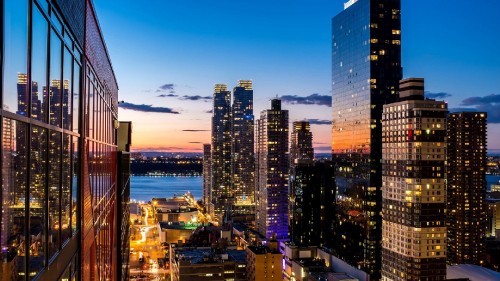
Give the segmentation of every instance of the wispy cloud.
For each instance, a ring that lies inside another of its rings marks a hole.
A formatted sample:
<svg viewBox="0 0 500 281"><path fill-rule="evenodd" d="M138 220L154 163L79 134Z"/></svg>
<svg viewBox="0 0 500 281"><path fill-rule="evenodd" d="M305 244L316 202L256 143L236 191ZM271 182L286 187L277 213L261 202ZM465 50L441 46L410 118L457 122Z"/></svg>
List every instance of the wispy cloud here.
<svg viewBox="0 0 500 281"><path fill-rule="evenodd" d="M213 112L213 110L207 110L203 112L206 113L212 114Z"/></svg>
<svg viewBox="0 0 500 281"><path fill-rule="evenodd" d="M426 91L425 94L425 95L427 98L436 99L443 99L448 98L452 96L453 95L445 92L439 92L433 93L435 92L430 92Z"/></svg>
<svg viewBox="0 0 500 281"><path fill-rule="evenodd" d="M159 97L163 98L166 97L178 97L178 95L172 94L161 94L156 97Z"/></svg>
<svg viewBox="0 0 500 281"><path fill-rule="evenodd" d="M191 95L190 95L185 95L179 98L182 100L186 100L197 101L201 100L206 102L212 100L212 97L210 96Z"/></svg>
<svg viewBox="0 0 500 281"><path fill-rule="evenodd" d="M211 130L196 129L185 129L181 131L186 132L204 132L209 131Z"/></svg>
<svg viewBox="0 0 500 281"><path fill-rule="evenodd" d="M151 105L141 104L136 104L125 102L121 102L118 107L128 110L143 112L157 113L178 114L179 114L179 112L174 110L174 109L166 107L155 107Z"/></svg>
<svg viewBox="0 0 500 281"><path fill-rule="evenodd" d="M308 121L310 124L315 125L331 125L331 120L314 119L307 119L309 120L305 120Z"/></svg>
<svg viewBox="0 0 500 281"><path fill-rule="evenodd" d="M332 99L333 98L329 95L321 95L317 93L315 93L308 96L287 95L281 96L281 100L286 103L293 104L315 105L321 105L331 107Z"/></svg>
<svg viewBox="0 0 500 281"><path fill-rule="evenodd" d="M175 90L175 85L171 83L167 83L169 84L165 84L159 87L160 90L169 91Z"/></svg>
<svg viewBox="0 0 500 281"><path fill-rule="evenodd" d="M468 111L476 111L487 112L488 116L488 123L500 123L500 94L491 94L491 95L480 97L481 96L471 97L467 98L462 101L460 105L467 107L458 109L468 109Z"/></svg>
<svg viewBox="0 0 500 281"><path fill-rule="evenodd" d="M315 146L314 148L316 152L323 151L325 151L330 152L331 150L331 146Z"/></svg>
<svg viewBox="0 0 500 281"><path fill-rule="evenodd" d="M201 144L204 142L188 142L191 144Z"/></svg>

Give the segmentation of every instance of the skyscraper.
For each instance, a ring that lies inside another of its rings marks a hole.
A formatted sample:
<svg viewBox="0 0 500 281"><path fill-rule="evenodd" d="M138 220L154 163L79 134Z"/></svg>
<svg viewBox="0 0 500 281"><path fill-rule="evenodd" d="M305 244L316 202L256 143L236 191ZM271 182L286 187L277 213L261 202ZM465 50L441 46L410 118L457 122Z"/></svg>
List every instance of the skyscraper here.
<svg viewBox="0 0 500 281"><path fill-rule="evenodd" d="M290 239L294 244L304 246L326 246L331 247L333 244L333 229L335 205L335 187L334 168L331 162L318 162L313 163L299 163L294 168L294 176L290 181L291 187L290 202L291 213L290 234Z"/></svg>
<svg viewBox="0 0 500 281"><path fill-rule="evenodd" d="M457 112L448 115L447 128L447 168L446 172L447 178L447 223L448 237L447 260L449 264L471 264L482 265L486 258L485 237L487 225L486 221L487 207L486 200L487 130L486 124L487 116L486 112Z"/></svg>
<svg viewBox="0 0 500 281"><path fill-rule="evenodd" d="M2 104L2 156L0 164L2 168L2 183L0 243L1 249L0 280L116 280L123 268L118 266L119 260L117 246L121 236L114 227L118 219L117 170L117 146L115 124L118 117L118 87L92 1L88 0L53 0L49 1L7 0L2 2L2 86L1 90Z"/></svg>
<svg viewBox="0 0 500 281"><path fill-rule="evenodd" d="M312 144L312 134L310 130L310 123L306 121L297 121L293 122L292 129L290 151L290 166L292 171L296 164L301 163L311 163L314 159L314 150Z"/></svg>
<svg viewBox="0 0 500 281"><path fill-rule="evenodd" d="M254 125L253 102L253 96L252 81L248 80L240 80L237 87L235 87L233 91L232 118L232 128L231 132L232 142L231 152L232 156L232 165L231 169L232 173L233 189L235 197L235 204L240 205L250 205L254 203Z"/></svg>
<svg viewBox="0 0 500 281"><path fill-rule="evenodd" d="M332 25L333 40L332 45L332 109L333 113L332 144L332 157L336 170L336 183L338 187L335 235L337 243L334 249L335 255L350 264L370 274L372 278L380 279L381 255L381 193L382 177L381 172L382 144L381 140L382 136L381 122L383 105L396 101L399 82L402 76L401 61L401 35L400 0L350 0L345 5L345 10L333 18Z"/></svg>
<svg viewBox="0 0 500 281"><path fill-rule="evenodd" d="M256 219L258 231L269 240L274 234L278 240L285 240L288 236L288 174L289 170L288 135L288 110L281 110L281 100L274 98L271 102L271 109L261 111L260 117L257 121L256 140L256 168L255 172L256 178L255 185L256 211L257 209Z"/></svg>
<svg viewBox="0 0 500 281"><path fill-rule="evenodd" d="M383 120L383 175L382 196L383 200L382 247L382 280L388 281L401 280L446 280L446 248L445 205L446 194L445 186L446 130L447 105L444 101L424 100L424 80L420 78L411 78L400 81L400 102L384 105Z"/></svg>
<svg viewBox="0 0 500 281"><path fill-rule="evenodd" d="M204 144L203 147L203 196L202 200L207 212L211 214L212 216L212 213L210 212L213 208L211 197L211 189L212 175L211 170L212 172L211 149L211 145L209 144Z"/></svg>
<svg viewBox="0 0 500 281"><path fill-rule="evenodd" d="M234 195L231 189L231 103L231 92L227 90L226 84L216 84L214 88L213 103L212 130L212 199L214 209L215 221L221 223L227 208L232 205Z"/></svg>

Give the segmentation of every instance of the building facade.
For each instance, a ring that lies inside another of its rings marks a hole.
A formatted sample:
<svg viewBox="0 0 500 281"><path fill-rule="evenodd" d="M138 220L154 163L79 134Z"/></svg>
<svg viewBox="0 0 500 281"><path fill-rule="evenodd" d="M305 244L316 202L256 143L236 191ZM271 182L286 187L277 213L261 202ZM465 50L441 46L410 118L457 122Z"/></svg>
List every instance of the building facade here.
<svg viewBox="0 0 500 281"><path fill-rule="evenodd" d="M253 102L253 89L251 80L240 80L237 87L234 88L233 93L231 132L232 140L231 152L232 156L232 173L233 189L236 205L250 205L254 204L254 125Z"/></svg>
<svg viewBox="0 0 500 281"><path fill-rule="evenodd" d="M346 3L344 10L332 19L332 109L333 113L332 138L332 157L336 170L336 182L338 187L335 238L337 242L334 250L336 255L346 262L363 270L376 279L380 278L381 258L381 204L382 167L380 161L382 157L382 128L381 124L383 105L397 101L398 82L402 78L401 57L401 37L400 0L351 0Z"/></svg>
<svg viewBox="0 0 500 281"><path fill-rule="evenodd" d="M92 2L88 0L55 0L49 1L27 0L15 1L2 1L3 43L2 56L2 110L1 114L2 144L2 217L0 231L2 254L0 280L98 280L115 279L122 268L117 266L118 257L114 247L120 244L118 234L114 227L117 221L117 146L115 125L118 111L118 87Z"/></svg>
<svg viewBox="0 0 500 281"><path fill-rule="evenodd" d="M292 172L296 164L303 163L310 164L314 159L314 149L312 143L313 138L310 129L310 123L306 121L297 121L293 122L292 129L290 149L290 165Z"/></svg>
<svg viewBox="0 0 500 281"><path fill-rule="evenodd" d="M212 202L214 206L214 220L221 223L226 212L232 204L234 195L231 189L232 184L231 175L231 92L227 90L226 84L216 84L214 88L213 103L212 130L212 190Z"/></svg>
<svg viewBox="0 0 500 281"><path fill-rule="evenodd" d="M212 175L211 170L212 172L211 148L211 144L203 144L203 160L202 165L203 169L202 173L203 177L203 199L202 197L203 204L207 213L213 216L213 212L211 212L213 208L211 197L211 193Z"/></svg>
<svg viewBox="0 0 500 281"><path fill-rule="evenodd" d="M282 268L283 254L278 249L278 241L270 241L269 246L248 246L246 249L246 272L247 280L252 281L268 280L271 281L279 281L283 280L282 273Z"/></svg>
<svg viewBox="0 0 500 281"><path fill-rule="evenodd" d="M447 168L446 172L447 178L447 225L448 237L447 260L449 264L468 264L483 265L486 255L485 240L487 224L486 181L487 151L487 114L483 112L459 112L449 114L447 124Z"/></svg>
<svg viewBox="0 0 500 281"><path fill-rule="evenodd" d="M291 209L290 236L292 243L303 246L333 246L333 235L336 188L334 174L334 168L331 162L316 162L313 164L298 164L294 169L294 176L289 183L291 184L290 205Z"/></svg>
<svg viewBox="0 0 500 281"><path fill-rule="evenodd" d="M255 172L256 176L255 188L256 208L256 220L259 233L269 239L274 235L280 240L288 239L288 180L289 164L288 141L289 136L288 131L288 110L281 110L281 100L274 98L271 102L271 109L262 111L260 117L257 121L256 140L256 168Z"/></svg>
<svg viewBox="0 0 500 281"><path fill-rule="evenodd" d="M424 100L424 80L420 78L411 78L400 81L400 102L385 105L383 117L383 183L382 188L383 210L382 237L382 280L446 280L446 228L445 224L446 198L445 172L446 150L446 125L447 105L444 101Z"/></svg>

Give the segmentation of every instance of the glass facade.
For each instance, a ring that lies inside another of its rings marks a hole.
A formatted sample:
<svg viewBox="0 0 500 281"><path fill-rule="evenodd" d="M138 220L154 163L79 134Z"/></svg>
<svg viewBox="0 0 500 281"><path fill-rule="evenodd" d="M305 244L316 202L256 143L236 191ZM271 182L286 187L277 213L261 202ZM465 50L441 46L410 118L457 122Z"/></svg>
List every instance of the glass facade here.
<svg viewBox="0 0 500 281"><path fill-rule="evenodd" d="M397 101L397 92L399 81L402 77L401 60L401 43L400 0L359 0L351 5L347 5L345 10L332 19L332 100L333 120L332 137L332 158L336 168L337 200L335 234L336 244L334 251L337 256L352 265L368 273L374 278L380 278L381 256L381 183L382 133L381 129L382 105Z"/></svg>
<svg viewBox="0 0 500 281"><path fill-rule="evenodd" d="M1 160L2 174L0 237L1 255L0 280L89 280L94 277L104 280L112 277L112 262L116 255L111 250L115 240L111 226L114 220L116 177L116 143L113 122L117 119L116 82L111 69L103 70L102 65L110 65L108 58L99 57L99 75L92 74L97 60L84 55L82 34L97 29L85 28L85 16L95 17L92 4L83 0L54 1L38 0L4 0L2 4L3 40L2 58L1 115ZM89 240L94 247L94 253L83 250L82 228L90 225L95 238ZM98 46L96 50L106 53L101 37L94 36L86 45ZM82 257L96 256L95 265L81 263ZM86 266L92 270L86 275L79 269ZM87 186L95 197L88 196L83 192ZM85 224L84 218L90 216L90 224ZM89 119L99 122L89 126ZM84 210L81 202L89 203ZM90 127L95 134L89 135ZM95 271L97 266L100 277Z"/></svg>

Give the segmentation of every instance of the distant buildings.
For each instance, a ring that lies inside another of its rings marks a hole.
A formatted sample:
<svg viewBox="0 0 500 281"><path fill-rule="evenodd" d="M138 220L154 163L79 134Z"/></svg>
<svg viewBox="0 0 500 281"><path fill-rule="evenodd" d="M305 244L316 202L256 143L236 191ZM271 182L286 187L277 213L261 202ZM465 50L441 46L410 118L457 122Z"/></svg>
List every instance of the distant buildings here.
<svg viewBox="0 0 500 281"><path fill-rule="evenodd" d="M382 184L383 219L382 228L382 280L446 280L446 229L445 225L446 191L445 180L447 104L442 101L424 100L424 80L420 78L411 78L400 81L400 102L384 105L382 124L383 161Z"/></svg>
<svg viewBox="0 0 500 281"><path fill-rule="evenodd" d="M447 168L446 172L447 178L447 224L448 236L447 259L449 264L469 264L482 265L485 260L485 239L487 224L486 183L487 147L487 114L483 112L458 112L449 114L447 124Z"/></svg>
<svg viewBox="0 0 500 281"><path fill-rule="evenodd" d="M262 111L260 117L257 121L256 142L256 167L255 171L256 179L255 187L256 207L256 216L257 228L260 233L268 239L275 235L278 240L286 240L288 237L288 180L289 164L288 141L289 137L288 124L288 110L281 110L281 100L274 98L271 102L271 109Z"/></svg>
<svg viewBox="0 0 500 281"><path fill-rule="evenodd" d="M401 57L401 6L399 0L359 0L347 2L343 11L333 18L332 27L332 107L333 117L332 140L332 158L336 171L338 191L337 198L337 223L335 229L336 245L334 251L338 257L370 274L372 278L380 278L381 258L382 219L380 214L382 209L381 191L382 181L382 167L380 163L382 156L382 131L381 124L383 105L397 101L398 82L402 78Z"/></svg>
<svg viewBox="0 0 500 281"><path fill-rule="evenodd" d="M270 281L282 281L282 270L283 254L278 249L278 242L274 240L271 240L268 246L248 246L246 249L246 270L247 280L252 281L259 281L263 280Z"/></svg>

